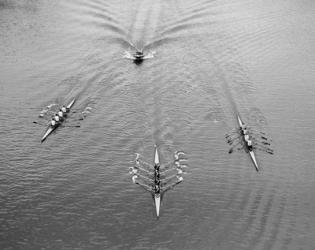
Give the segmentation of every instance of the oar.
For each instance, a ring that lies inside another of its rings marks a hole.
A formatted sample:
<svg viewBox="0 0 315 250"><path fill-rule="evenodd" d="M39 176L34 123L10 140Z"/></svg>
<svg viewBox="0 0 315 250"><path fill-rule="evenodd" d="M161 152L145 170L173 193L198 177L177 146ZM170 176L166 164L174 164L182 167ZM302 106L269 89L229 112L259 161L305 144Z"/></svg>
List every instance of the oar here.
<svg viewBox="0 0 315 250"><path fill-rule="evenodd" d="M255 144L254 147L255 149L266 152L266 153L273 154L273 150L269 148L265 147L264 147L260 145Z"/></svg>
<svg viewBox="0 0 315 250"><path fill-rule="evenodd" d="M255 149L263 152L268 153L272 155L274 154L273 150L268 150L259 148L255 148Z"/></svg>
<svg viewBox="0 0 315 250"><path fill-rule="evenodd" d="M265 145L270 145L268 146L272 145L268 142L266 142L262 141L261 143Z"/></svg>
<svg viewBox="0 0 315 250"><path fill-rule="evenodd" d="M261 138L262 139L268 141L266 140L270 140L272 139L268 139L266 136L262 136L258 134L253 133L249 133L254 137Z"/></svg>
<svg viewBox="0 0 315 250"><path fill-rule="evenodd" d="M256 132L261 134L265 135L267 134L256 129L248 127L247 129L250 131Z"/></svg>
<svg viewBox="0 0 315 250"><path fill-rule="evenodd" d="M241 137L235 137L237 138L227 139L227 143L231 144L236 140L240 138Z"/></svg>
<svg viewBox="0 0 315 250"><path fill-rule="evenodd" d="M135 160L139 162L140 165L141 163L143 167L148 167L146 168L152 169L152 165L146 162L141 159L141 161L139 158Z"/></svg>
<svg viewBox="0 0 315 250"><path fill-rule="evenodd" d="M38 125L47 126L47 124L44 124L39 122L33 121L33 123Z"/></svg>
<svg viewBox="0 0 315 250"><path fill-rule="evenodd" d="M229 137L232 137L236 135L237 137L240 136L240 133L239 132L235 132L230 134L227 134L225 135L225 138L229 138ZM237 134L237 135L236 134Z"/></svg>
<svg viewBox="0 0 315 250"><path fill-rule="evenodd" d="M229 151L228 151L230 155L232 153L234 148L243 142L241 141L238 142L238 143L231 147Z"/></svg>

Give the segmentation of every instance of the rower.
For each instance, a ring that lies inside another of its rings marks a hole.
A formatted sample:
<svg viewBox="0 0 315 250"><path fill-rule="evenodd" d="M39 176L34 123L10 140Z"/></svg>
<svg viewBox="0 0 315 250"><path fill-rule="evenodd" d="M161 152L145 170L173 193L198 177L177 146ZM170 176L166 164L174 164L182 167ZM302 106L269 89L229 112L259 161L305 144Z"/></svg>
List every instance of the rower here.
<svg viewBox="0 0 315 250"><path fill-rule="evenodd" d="M59 118L58 114L56 114L53 119L58 123L59 121L60 123L60 116Z"/></svg>
<svg viewBox="0 0 315 250"><path fill-rule="evenodd" d="M178 168L176 168L176 169L178 173L178 174L182 174L183 173L182 169Z"/></svg>
<svg viewBox="0 0 315 250"><path fill-rule="evenodd" d="M62 118L64 114L63 113L61 110L61 108L59 112L58 110L58 115L61 119Z"/></svg>
<svg viewBox="0 0 315 250"><path fill-rule="evenodd" d="M247 143L249 140L250 139L248 134L245 134L244 138Z"/></svg>
<svg viewBox="0 0 315 250"><path fill-rule="evenodd" d="M138 59L143 58L143 52L141 51L136 51L135 55L133 56Z"/></svg>
<svg viewBox="0 0 315 250"><path fill-rule="evenodd" d="M246 131L246 127L243 131L245 141L248 141L249 139L249 134L247 129Z"/></svg>
<svg viewBox="0 0 315 250"><path fill-rule="evenodd" d="M130 170L130 174L136 174L138 171L138 169L133 167L130 167L129 170Z"/></svg>
<svg viewBox="0 0 315 250"><path fill-rule="evenodd" d="M59 109L64 113L68 112L70 110L68 109L64 106L61 107L63 108Z"/></svg>
<svg viewBox="0 0 315 250"><path fill-rule="evenodd" d="M183 181L183 177L179 176L176 175L177 180L178 178L178 182L179 182Z"/></svg>
<svg viewBox="0 0 315 250"><path fill-rule="evenodd" d="M55 115L52 119L50 123L50 124L52 127L59 123L60 121L60 119L58 115Z"/></svg>
<svg viewBox="0 0 315 250"><path fill-rule="evenodd" d="M159 171L160 165L159 164L155 164L154 167L154 169L157 173Z"/></svg>

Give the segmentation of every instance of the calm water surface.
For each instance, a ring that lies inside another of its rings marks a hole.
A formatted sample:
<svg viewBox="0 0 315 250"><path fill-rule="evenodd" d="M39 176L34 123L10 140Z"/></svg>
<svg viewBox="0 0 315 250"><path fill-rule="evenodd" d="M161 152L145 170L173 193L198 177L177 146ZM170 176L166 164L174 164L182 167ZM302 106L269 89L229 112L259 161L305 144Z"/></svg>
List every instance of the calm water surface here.
<svg viewBox="0 0 315 250"><path fill-rule="evenodd" d="M221 1L85 0L54 1L16 0L0 0L0 249L267 249L314 249L315 243L314 149L315 63L315 6L313 1L282 0L278 1ZM152 200L149 194L131 182L128 170L137 151L148 161L153 161L153 144L159 145L162 162L170 161L175 150L185 150L189 158L189 168L184 182L165 194L162 204L160 220L156 219ZM223 136L237 126L236 119L237 112L254 129L266 132L276 153L272 155L257 151L257 160L263 171L256 173L248 155L241 151L231 154ZM43 108L52 103L64 104L74 97L78 98L74 108L79 112L90 106L92 111L79 128L61 128L41 145L39 141L46 128L32 123ZM138 66L123 57L125 51L134 51L132 44L147 51L156 51L155 57Z"/></svg>

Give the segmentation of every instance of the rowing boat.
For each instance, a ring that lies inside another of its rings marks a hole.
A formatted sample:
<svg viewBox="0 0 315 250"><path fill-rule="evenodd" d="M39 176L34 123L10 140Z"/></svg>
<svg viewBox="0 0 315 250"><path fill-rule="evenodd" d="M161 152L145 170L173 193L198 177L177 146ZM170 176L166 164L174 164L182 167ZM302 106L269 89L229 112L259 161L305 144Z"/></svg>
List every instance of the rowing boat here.
<svg viewBox="0 0 315 250"><path fill-rule="evenodd" d="M244 135L242 127L244 124L239 116L238 117L238 121L240 128L242 131L242 137L244 141L244 144L247 150L248 151L252 161L253 161L255 167L258 172L259 170L258 166L254 152L248 148L248 146L245 140L245 135Z"/></svg>
<svg viewBox="0 0 315 250"><path fill-rule="evenodd" d="M56 123L56 125L54 126L49 125L48 129L47 129L45 134L44 135L41 140L41 143L45 141L48 136L56 129L60 126L61 123ZM67 106L67 109L70 109L73 105L75 101L75 97Z"/></svg>
<svg viewBox="0 0 315 250"><path fill-rule="evenodd" d="M160 186L159 188L159 192L155 191L154 196L154 198L156 210L157 217L159 217L160 205L161 201ZM154 162L155 166L159 166L160 165L159 156L156 144L155 147L155 153Z"/></svg>

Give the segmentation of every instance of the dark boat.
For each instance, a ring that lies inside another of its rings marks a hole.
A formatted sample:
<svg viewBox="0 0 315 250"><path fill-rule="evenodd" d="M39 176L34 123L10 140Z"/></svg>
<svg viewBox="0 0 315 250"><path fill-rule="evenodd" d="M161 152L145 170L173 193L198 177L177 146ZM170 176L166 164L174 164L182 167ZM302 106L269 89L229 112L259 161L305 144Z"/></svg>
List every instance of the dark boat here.
<svg viewBox="0 0 315 250"><path fill-rule="evenodd" d="M144 55L142 51L136 51L135 55L134 53L134 58L133 60L135 64L140 64L142 63L144 59Z"/></svg>

